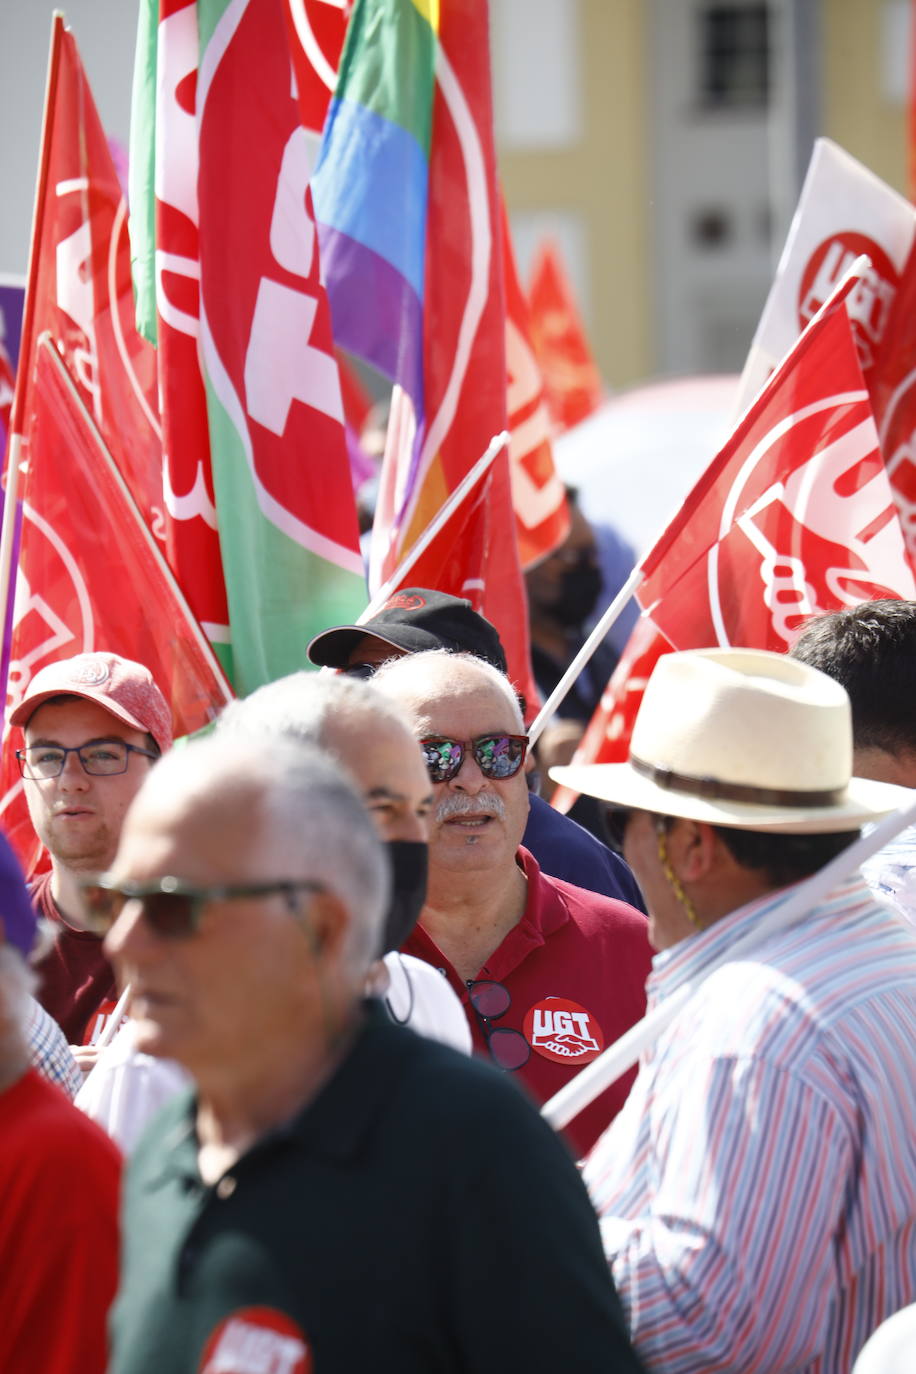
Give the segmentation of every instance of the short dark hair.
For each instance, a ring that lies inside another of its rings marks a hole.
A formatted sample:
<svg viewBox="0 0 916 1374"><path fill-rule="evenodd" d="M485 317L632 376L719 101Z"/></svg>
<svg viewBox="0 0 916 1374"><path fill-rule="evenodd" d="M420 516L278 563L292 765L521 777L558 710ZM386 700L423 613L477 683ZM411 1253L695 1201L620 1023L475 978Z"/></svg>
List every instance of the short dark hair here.
<svg viewBox="0 0 916 1374"><path fill-rule="evenodd" d="M763 873L771 886L775 888L790 885L817 872L858 838L860 832L856 830L830 833L802 834L778 832L758 832L717 825L712 827L738 864L744 868Z"/></svg>
<svg viewBox="0 0 916 1374"><path fill-rule="evenodd" d="M859 748L878 748L892 754L916 749L916 601L883 599L863 603L849 609L809 618L789 652L791 657L818 669L839 682L849 694L852 710L854 744Z"/></svg>

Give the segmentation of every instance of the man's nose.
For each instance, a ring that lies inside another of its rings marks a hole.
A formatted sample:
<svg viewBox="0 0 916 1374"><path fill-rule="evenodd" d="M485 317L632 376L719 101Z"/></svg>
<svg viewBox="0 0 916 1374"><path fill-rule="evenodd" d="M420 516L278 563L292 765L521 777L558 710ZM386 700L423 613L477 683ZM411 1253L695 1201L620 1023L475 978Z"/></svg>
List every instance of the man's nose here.
<svg viewBox="0 0 916 1374"><path fill-rule="evenodd" d="M58 781L59 785L67 789L73 789L82 790L90 785L89 777L84 768L77 752L67 753Z"/></svg>
<svg viewBox="0 0 916 1374"><path fill-rule="evenodd" d="M476 795L488 785L488 780L471 752L467 751L464 755L460 769L457 775L449 781L448 786L471 795Z"/></svg>

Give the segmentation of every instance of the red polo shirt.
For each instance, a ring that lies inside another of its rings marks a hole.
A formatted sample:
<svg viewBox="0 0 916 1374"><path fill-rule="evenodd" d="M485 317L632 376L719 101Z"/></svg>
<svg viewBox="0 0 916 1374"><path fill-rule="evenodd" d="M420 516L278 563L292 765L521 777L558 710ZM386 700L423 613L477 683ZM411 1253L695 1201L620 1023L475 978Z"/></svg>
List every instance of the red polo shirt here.
<svg viewBox="0 0 916 1374"><path fill-rule="evenodd" d="M60 1025L70 1044L80 1045L94 1042L104 1021L114 1008L117 995L113 971L104 954L102 939L97 935L69 925L60 914L51 894L51 872L41 876L31 887L31 895L37 914L50 921L54 928L54 938L50 948L34 966L40 982L36 995L40 1003Z"/></svg>
<svg viewBox="0 0 916 1374"><path fill-rule="evenodd" d="M508 1011L491 1025L523 1031L532 1049L527 1062L517 1073L539 1105L547 1100L645 1014L645 985L652 959L645 916L631 906L543 874L532 854L520 847L517 857L528 881L528 898L523 916L477 974L477 979L492 979L504 985L512 998ZM570 1124L565 1133L575 1154L584 1155L620 1109L635 1078L635 1068L609 1087ZM468 1000L468 988L422 926L417 927L403 949L443 970L466 1009L476 1052L489 1058L484 1032Z"/></svg>

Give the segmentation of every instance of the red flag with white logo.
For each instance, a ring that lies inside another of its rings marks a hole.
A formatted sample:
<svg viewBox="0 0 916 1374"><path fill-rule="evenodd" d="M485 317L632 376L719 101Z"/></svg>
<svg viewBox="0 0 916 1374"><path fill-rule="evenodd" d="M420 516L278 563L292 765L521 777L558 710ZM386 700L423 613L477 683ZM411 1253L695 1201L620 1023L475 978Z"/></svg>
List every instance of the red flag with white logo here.
<svg viewBox="0 0 916 1374"><path fill-rule="evenodd" d="M874 365L867 376L882 452L897 506L911 563L916 567L916 245L914 245L903 271L884 336L877 350Z"/></svg>
<svg viewBox="0 0 916 1374"><path fill-rule="evenodd" d="M29 458L28 425L33 398L32 379L37 338L45 331L50 331L84 402L119 467L150 529L162 538L161 445L158 422L155 350L135 331L126 203L73 36L57 14L53 22L47 105L13 425L24 436L23 456Z"/></svg>
<svg viewBox="0 0 916 1374"><path fill-rule="evenodd" d="M738 413L747 407L808 322L829 297L855 258L864 253L872 266L858 281L847 306L866 383L889 321L891 308L916 232L916 211L903 197L830 140L818 138L772 286L746 361L739 390Z"/></svg>
<svg viewBox="0 0 916 1374"><path fill-rule="evenodd" d="M532 338L543 376L548 409L556 432L561 433L579 423L597 410L604 399L604 386L589 345L570 281L562 263L558 245L551 240L545 240L540 246L532 269L528 297Z"/></svg>
<svg viewBox="0 0 916 1374"><path fill-rule="evenodd" d="M545 558L564 541L569 531L569 517L564 486L556 472L550 435L551 429L541 369L533 347L529 309L520 285L505 203L500 194L500 207L506 299L506 363L508 375L508 413L510 476L520 563L525 570Z"/></svg>
<svg viewBox="0 0 916 1374"><path fill-rule="evenodd" d="M23 521L6 714L14 712L35 673L50 662L94 649L111 650L147 665L172 706L175 736L192 732L211 721L232 695L126 485L82 403L78 388L47 338L37 348L29 465L23 496ZM36 840L26 813L11 745L8 740L4 755L0 821L27 867L36 857Z"/></svg>
<svg viewBox="0 0 916 1374"><path fill-rule="evenodd" d="M646 682L657 659L672 646L680 650L718 645L787 651L807 617L881 597L914 598L916 588L891 487L883 463L848 306L858 284L852 278L840 287L819 317L811 323L685 501L680 512L639 566L645 578L635 593L644 611L573 762L617 762L627 758L630 736ZM554 803L565 807L571 799L564 791Z"/></svg>
<svg viewBox="0 0 916 1374"><path fill-rule="evenodd" d="M885 468L848 308L857 286L851 279L806 330L684 504L680 513L640 565L645 578L636 593L641 605L676 648L726 645L787 650L806 616L885 596L914 597L916 589Z"/></svg>

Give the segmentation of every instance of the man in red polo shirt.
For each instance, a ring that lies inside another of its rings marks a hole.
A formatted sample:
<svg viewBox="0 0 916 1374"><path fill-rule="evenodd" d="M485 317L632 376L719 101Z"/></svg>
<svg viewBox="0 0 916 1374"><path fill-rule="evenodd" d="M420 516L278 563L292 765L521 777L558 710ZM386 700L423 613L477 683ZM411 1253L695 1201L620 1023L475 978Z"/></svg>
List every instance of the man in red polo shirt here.
<svg viewBox="0 0 916 1374"><path fill-rule="evenodd" d="M544 874L521 842L528 814L528 792L524 775L526 743L518 702L508 680L492 666L468 655L433 650L393 661L378 671L373 685L403 706L423 747L434 788L434 808L430 830L428 896L418 926L404 949L442 969L463 1001L477 1050L522 1080L538 1102L545 1101L643 1015L651 954L644 915L630 906ZM568 1135L575 1152L584 1155L620 1108L632 1083L632 1073L612 1086L572 1123Z"/></svg>
<svg viewBox="0 0 916 1374"><path fill-rule="evenodd" d="M93 652L52 663L37 673L10 720L24 731L24 742L17 754L32 825L50 854L51 870L36 881L31 892L38 913L49 920L54 930L53 944L34 967L39 979L38 1000L61 1026L85 1073L93 1064L96 1052L91 1048L106 1015L114 1009L115 981L98 936L83 928L78 883L83 874L107 869L114 859L126 810L155 760L172 742L170 707L146 667L111 653Z"/></svg>

